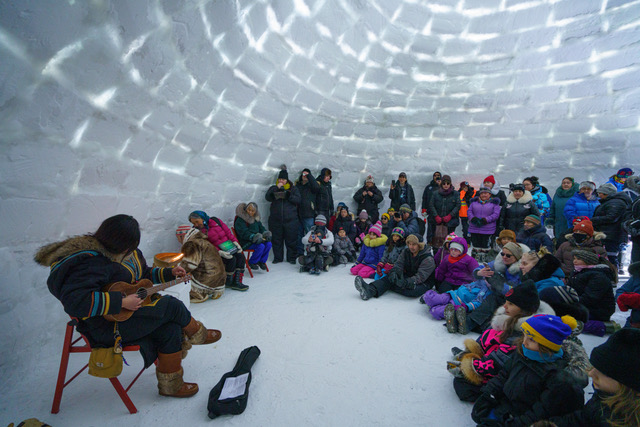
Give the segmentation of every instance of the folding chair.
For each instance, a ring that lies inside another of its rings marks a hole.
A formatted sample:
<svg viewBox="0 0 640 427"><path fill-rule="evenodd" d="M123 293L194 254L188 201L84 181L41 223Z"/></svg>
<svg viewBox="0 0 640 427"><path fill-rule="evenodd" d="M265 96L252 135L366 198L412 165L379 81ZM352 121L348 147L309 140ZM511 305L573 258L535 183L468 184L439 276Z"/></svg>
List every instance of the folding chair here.
<svg viewBox="0 0 640 427"><path fill-rule="evenodd" d="M88 367L88 363L66 382L66 376L68 367L69 357L71 353L91 353L91 348L86 337L82 334L74 340L73 338L75 329L77 325L77 319L72 319L67 324L58 376L51 413L55 414L59 412L63 390L66 386L83 372ZM140 376L145 369L144 366L126 389L121 384L117 377L111 378L109 380L125 405L131 414L137 413L137 409L131 400L127 393ZM123 352L139 351L139 346L135 345L123 346ZM84 343L76 344L83 339Z"/></svg>
<svg viewBox="0 0 640 427"><path fill-rule="evenodd" d="M254 251L255 250L249 249L244 249L243 251L245 255L245 261L246 267L249 273L251 278L253 278L254 277L248 261L250 256ZM238 238L236 231L234 227L230 227L237 240ZM268 265L267 267L265 262L266 270L268 272L269 272Z"/></svg>

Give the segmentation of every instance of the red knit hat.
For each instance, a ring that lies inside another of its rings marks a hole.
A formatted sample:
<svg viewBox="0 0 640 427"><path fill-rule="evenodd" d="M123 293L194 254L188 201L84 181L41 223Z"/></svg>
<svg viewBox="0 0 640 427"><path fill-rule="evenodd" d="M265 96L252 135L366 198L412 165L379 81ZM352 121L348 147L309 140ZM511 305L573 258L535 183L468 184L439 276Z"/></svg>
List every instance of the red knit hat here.
<svg viewBox="0 0 640 427"><path fill-rule="evenodd" d="M580 221L576 222L574 222L573 232L583 232L589 236L590 237L592 237L594 233L593 225L589 218L585 218Z"/></svg>
<svg viewBox="0 0 640 427"><path fill-rule="evenodd" d="M495 179L493 175L489 175L483 180L483 184L485 182L490 182L495 185Z"/></svg>

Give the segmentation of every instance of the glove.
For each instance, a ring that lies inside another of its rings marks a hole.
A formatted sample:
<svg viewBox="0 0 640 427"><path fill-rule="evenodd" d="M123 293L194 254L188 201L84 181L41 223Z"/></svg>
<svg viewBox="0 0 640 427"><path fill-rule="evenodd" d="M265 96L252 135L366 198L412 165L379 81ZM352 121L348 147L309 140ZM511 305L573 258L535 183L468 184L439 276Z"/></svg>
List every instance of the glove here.
<svg viewBox="0 0 640 427"><path fill-rule="evenodd" d="M234 241L236 242L233 242L237 249L241 252L243 251L242 246L238 243L240 242Z"/></svg>
<svg viewBox="0 0 640 427"><path fill-rule="evenodd" d="M481 218L480 221L481 221L481 225L486 225L488 222L486 218Z"/></svg>
<svg viewBox="0 0 640 427"><path fill-rule="evenodd" d="M625 292L618 297L617 301L618 307L619 305L620 310L625 312L631 309L640 309L640 294L636 293L629 292Z"/></svg>
<svg viewBox="0 0 640 427"><path fill-rule="evenodd" d="M232 259L233 257L229 252L221 250L218 251L218 252L221 257L227 259Z"/></svg>
<svg viewBox="0 0 640 427"><path fill-rule="evenodd" d="M471 416L474 421L479 424L483 423L484 419L488 417L491 411L496 407L497 407L499 402L497 400L493 395L487 393L483 393L476 401L473 407Z"/></svg>
<svg viewBox="0 0 640 427"><path fill-rule="evenodd" d="M398 280L398 271L394 269L392 269L388 274L387 276L391 283L395 284Z"/></svg>
<svg viewBox="0 0 640 427"><path fill-rule="evenodd" d="M261 243L263 240L263 236L261 233L257 233L253 235L252 239L251 239L253 243Z"/></svg>
<svg viewBox="0 0 640 427"><path fill-rule="evenodd" d="M382 268L385 266L381 263L378 263L376 267L376 272L380 277L382 274Z"/></svg>
<svg viewBox="0 0 640 427"><path fill-rule="evenodd" d="M485 279L490 285L492 291L498 295L503 295L504 285L506 282L506 278L500 273L494 271L494 275L490 277L485 277Z"/></svg>
<svg viewBox="0 0 640 427"><path fill-rule="evenodd" d="M473 217L470 221L473 225L480 226L482 225L480 220L481 219L477 217Z"/></svg>
<svg viewBox="0 0 640 427"><path fill-rule="evenodd" d="M262 235L263 239L268 242L271 241L272 236L272 232L268 231L265 231Z"/></svg>
<svg viewBox="0 0 640 427"><path fill-rule="evenodd" d="M421 213L423 217L427 217L427 211L426 209L422 209Z"/></svg>
<svg viewBox="0 0 640 427"><path fill-rule="evenodd" d="M452 217L451 215L447 215L441 219L445 223L447 223L451 221Z"/></svg>
<svg viewBox="0 0 640 427"><path fill-rule="evenodd" d="M442 217L441 217L437 215L436 214L435 221L437 224L441 224L443 220Z"/></svg>

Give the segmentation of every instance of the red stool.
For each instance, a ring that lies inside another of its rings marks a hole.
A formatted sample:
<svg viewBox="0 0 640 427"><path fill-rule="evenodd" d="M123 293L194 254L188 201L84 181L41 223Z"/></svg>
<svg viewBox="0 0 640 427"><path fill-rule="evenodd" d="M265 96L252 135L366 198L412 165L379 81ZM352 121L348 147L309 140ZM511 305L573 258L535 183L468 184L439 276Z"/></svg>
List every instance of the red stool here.
<svg viewBox="0 0 640 427"><path fill-rule="evenodd" d="M77 320L72 318L67 324L58 376L51 413L55 414L59 412L63 390L66 386L83 372L88 367L88 363L66 382L66 377L70 353L91 353L91 348L87 339L82 334L74 340L73 337L75 328L77 324ZM117 377L111 378L109 380L131 414L137 413L137 409L131 400L127 393L140 376L145 369L144 366L126 389L121 384ZM123 352L139 351L139 346L135 345L123 346ZM85 343L76 345L81 339Z"/></svg>
<svg viewBox="0 0 640 427"><path fill-rule="evenodd" d="M249 249L243 249L243 251L245 255L245 261L246 267L249 273L251 278L253 278L254 277L251 269L249 265L248 260L250 256L254 251L255 250ZM237 240L239 238L238 237L234 227L230 227ZM265 262L266 270L268 272L269 272L268 265L267 267Z"/></svg>

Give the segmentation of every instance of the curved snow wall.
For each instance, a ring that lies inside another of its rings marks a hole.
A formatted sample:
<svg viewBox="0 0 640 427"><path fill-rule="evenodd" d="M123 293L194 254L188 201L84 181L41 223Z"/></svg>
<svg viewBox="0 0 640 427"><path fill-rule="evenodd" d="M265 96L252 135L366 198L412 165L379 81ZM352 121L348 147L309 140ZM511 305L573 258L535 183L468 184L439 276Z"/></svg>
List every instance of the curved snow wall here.
<svg viewBox="0 0 640 427"><path fill-rule="evenodd" d="M237 202L255 200L267 214L264 194L282 163L288 166L292 179L306 166L316 173L322 166L333 169L335 199L348 201L369 172L387 195L389 181L405 170L418 196L436 169L451 175L456 183L466 178L475 185L490 172L504 185L534 173L553 191L565 175L601 182L620 167L640 158L638 66L640 59L640 1L606 0L436 0L428 1L344 0L78 1L70 0L51 3L32 1L0 2L0 142L1 154L0 252L3 262L0 363L5 367L29 363L30 357L17 358L17 354L60 334L64 315L45 287L46 270L30 261L36 247L66 236L95 230L104 217L122 212L134 215L143 225L143 248L150 259L155 252L179 249L173 233L191 210L202 209L230 221Z"/></svg>

